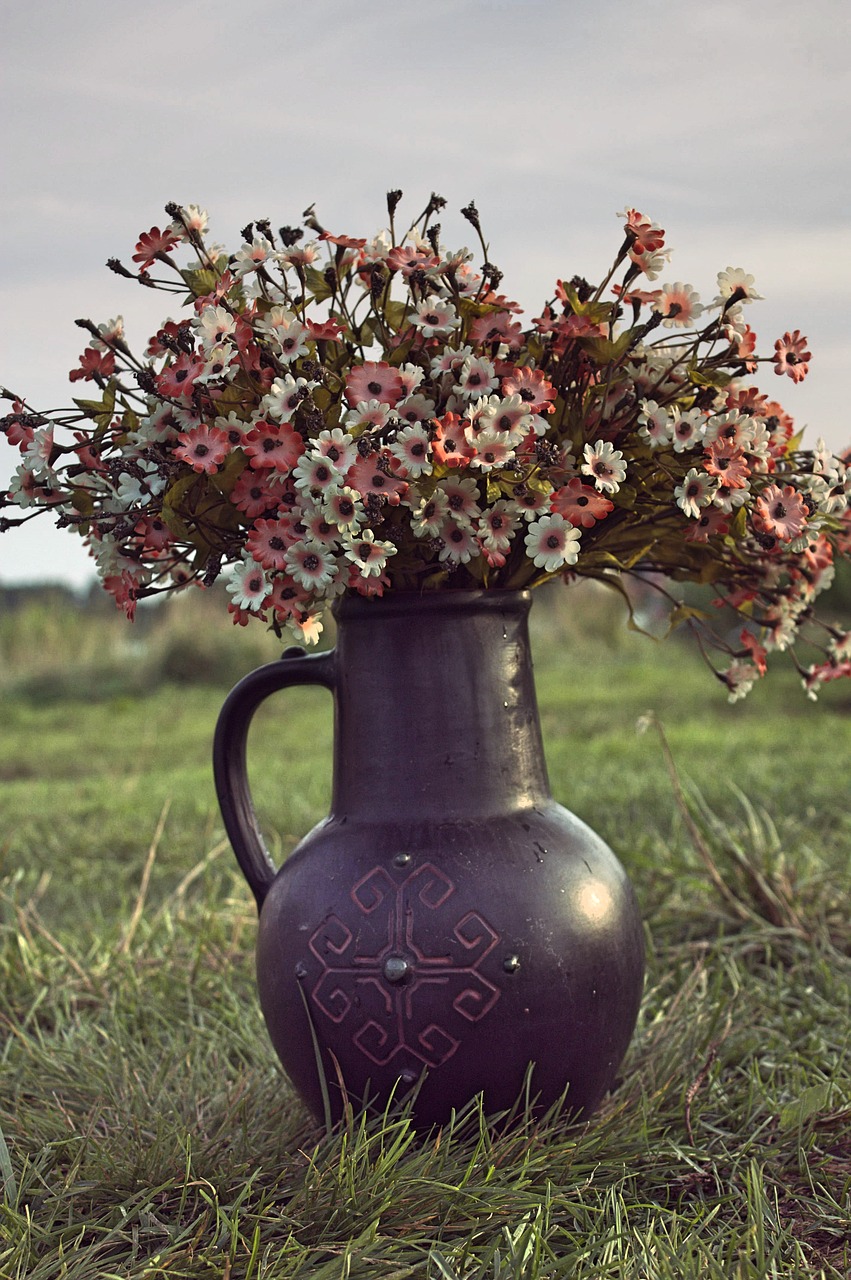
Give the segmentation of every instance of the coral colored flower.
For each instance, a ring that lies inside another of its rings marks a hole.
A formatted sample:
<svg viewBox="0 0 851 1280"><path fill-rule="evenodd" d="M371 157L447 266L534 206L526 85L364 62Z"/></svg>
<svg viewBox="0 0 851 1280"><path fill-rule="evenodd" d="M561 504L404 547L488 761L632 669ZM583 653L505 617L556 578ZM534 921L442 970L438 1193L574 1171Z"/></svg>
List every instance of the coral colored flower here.
<svg viewBox="0 0 851 1280"><path fill-rule="evenodd" d="M755 523L763 530L774 535L782 541L790 541L803 533L809 514L808 509L795 489L788 485L781 487L775 484L769 484L762 491L755 504Z"/></svg>
<svg viewBox="0 0 851 1280"><path fill-rule="evenodd" d="M726 535L729 531L729 522L725 513L717 507L701 509L698 516L685 535L686 541L697 543L706 543L710 537Z"/></svg>
<svg viewBox="0 0 851 1280"><path fill-rule="evenodd" d="M213 426L202 425L178 436L180 443L174 450L174 455L200 473L211 474L218 470L230 450L230 442L227 434Z"/></svg>
<svg viewBox="0 0 851 1280"><path fill-rule="evenodd" d="M566 485L554 491L551 498L551 510L560 515L574 526L581 526L587 529L606 517L614 508L614 504L595 489L583 483L579 477L573 477Z"/></svg>
<svg viewBox="0 0 851 1280"><path fill-rule="evenodd" d="M519 367L503 378L501 389L505 397L518 395L529 413L552 413L555 407L551 402L556 398L556 389L541 370L524 367Z"/></svg>
<svg viewBox="0 0 851 1280"><path fill-rule="evenodd" d="M258 471L247 467L240 475L230 494L230 498L234 505L252 519L268 511L277 507L280 497L280 491L269 483L268 472Z"/></svg>
<svg viewBox="0 0 851 1280"><path fill-rule="evenodd" d="M271 591L266 600L266 604L271 608L279 620L285 621L305 604L309 598L309 592L288 575L281 573L276 573Z"/></svg>
<svg viewBox="0 0 851 1280"><path fill-rule="evenodd" d="M397 475L398 462L387 450L384 453L371 455L358 461L346 472L345 481L348 486L355 490L364 498L370 495L377 495L393 506L399 505L401 498L408 490L408 484Z"/></svg>
<svg viewBox="0 0 851 1280"><path fill-rule="evenodd" d="M741 643L747 652L761 676L767 672L767 650L758 640L752 631L746 628L741 631L739 638Z"/></svg>
<svg viewBox="0 0 851 1280"><path fill-rule="evenodd" d="M811 352L806 348L807 340L797 329L791 333L787 331L782 338L775 341L774 372L778 375L786 375L790 377L797 383L804 379L808 371Z"/></svg>
<svg viewBox="0 0 851 1280"><path fill-rule="evenodd" d="M631 252L638 255L651 254L661 249L664 244L664 230L657 224L652 222L643 214L633 208L627 207L620 216L626 218L626 231L631 240Z"/></svg>
<svg viewBox="0 0 851 1280"><path fill-rule="evenodd" d="M493 342L506 343L510 347L519 348L522 344L522 329L519 323L513 320L510 312L506 311L477 317L473 322L470 328L470 338L477 343L488 344Z"/></svg>
<svg viewBox="0 0 851 1280"><path fill-rule="evenodd" d="M464 434L464 426L458 415L450 411L439 420L435 421L432 442L432 451L434 459L439 465L455 468L467 467L476 451L467 443Z"/></svg>
<svg viewBox="0 0 851 1280"><path fill-rule="evenodd" d="M705 470L709 475L717 477L729 488L747 488L749 481L751 469L743 451L734 445L722 440L718 440L709 446L703 465Z"/></svg>
<svg viewBox="0 0 851 1280"><path fill-rule="evenodd" d="M279 426L270 422L262 421L257 423L245 437L243 447L250 460L251 467L257 469L271 468L279 472L289 472L295 467L304 451L304 441L288 422Z"/></svg>
<svg viewBox="0 0 851 1280"><path fill-rule="evenodd" d="M151 265L162 255L169 253L178 243L178 238L170 227L162 230L154 226L150 231L141 235L136 246L136 251L132 256L132 260L140 264L140 269L144 270Z"/></svg>
<svg viewBox="0 0 851 1280"><path fill-rule="evenodd" d="M410 276L414 271L425 270L438 266L440 259L428 250L407 244L392 249L386 256L387 263L393 271L399 271L406 277Z"/></svg>
<svg viewBox="0 0 851 1280"><path fill-rule="evenodd" d="M71 371L68 379L73 382L83 379L90 380L96 377L108 378L115 372L115 354L111 351L104 352L90 346L80 355L80 367Z"/></svg>
<svg viewBox="0 0 851 1280"><path fill-rule="evenodd" d="M314 321L308 318L305 323L309 337L313 340L320 341L336 341L342 336L342 329L339 323L331 319L320 322Z"/></svg>
<svg viewBox="0 0 851 1280"><path fill-rule="evenodd" d="M157 388L162 395L175 399L190 396L195 382L204 370L204 362L196 357L187 353L181 353L175 360L158 374L156 378Z"/></svg>
<svg viewBox="0 0 851 1280"><path fill-rule="evenodd" d="M285 560L287 548L300 539L294 530L292 520L262 519L254 522L245 544L252 557L265 569L280 570L285 569Z"/></svg>

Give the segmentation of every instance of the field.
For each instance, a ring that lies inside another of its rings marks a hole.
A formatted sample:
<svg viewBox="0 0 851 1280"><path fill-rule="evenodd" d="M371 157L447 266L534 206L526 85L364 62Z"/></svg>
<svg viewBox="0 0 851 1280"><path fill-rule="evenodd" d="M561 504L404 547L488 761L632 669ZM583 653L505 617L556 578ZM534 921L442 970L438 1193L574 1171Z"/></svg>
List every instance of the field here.
<svg viewBox="0 0 851 1280"><path fill-rule="evenodd" d="M563 595L533 609L536 677L553 794L610 842L634 879L646 924L649 965L642 1016L618 1084L590 1125L572 1129L558 1115L503 1132L472 1107L441 1132L417 1138L403 1112L322 1132L301 1108L273 1059L253 990L254 907L223 837L212 787L208 753L217 711L232 680L281 649L273 637L224 632L203 606L189 602L130 630L123 621L55 599L32 599L0 615L0 1278L4 1280L140 1280L144 1277L469 1279L847 1277L851 1271L851 827L848 802L851 693L838 681L813 705L783 665L744 702L731 706L693 651L675 638L662 645L627 632L597 594ZM332 717L325 692L293 689L262 710L253 731L250 760L256 805L277 860L327 811Z"/></svg>

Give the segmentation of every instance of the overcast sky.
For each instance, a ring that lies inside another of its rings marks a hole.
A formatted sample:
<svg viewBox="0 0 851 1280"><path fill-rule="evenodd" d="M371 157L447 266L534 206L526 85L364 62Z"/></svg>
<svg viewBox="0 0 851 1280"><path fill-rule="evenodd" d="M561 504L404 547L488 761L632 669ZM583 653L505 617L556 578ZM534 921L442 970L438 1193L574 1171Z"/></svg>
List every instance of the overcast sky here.
<svg viewBox="0 0 851 1280"><path fill-rule="evenodd" d="M851 6L840 0L471 0L314 0L304 5L285 0L152 0L131 7L98 0L3 0L2 60L0 381L41 409L69 402L68 375L86 341L73 319L124 316L131 344L138 348L169 311L169 299L114 276L103 265L111 255L129 261L139 233L163 222L165 202L196 203L209 210L212 237L235 250L242 225L259 217L292 224L312 201L329 230L368 237L386 223L385 191L404 189L403 211L414 217L434 189L447 199L442 238L447 245L471 244L472 231L455 211L475 198L505 290L534 314L559 275L598 278L620 243L619 210L633 205L664 226L674 255L664 279L687 281L711 301L719 269L740 265L753 273L764 299L748 315L765 353L786 329L802 329L814 354L809 378L798 387L767 372L761 381L809 431L839 449L851 441L845 389L851 360L851 144ZM46 518L0 538L0 584L42 579L81 583L90 575L88 557L72 534L52 531ZM18 458L0 439L0 485L8 481Z"/></svg>

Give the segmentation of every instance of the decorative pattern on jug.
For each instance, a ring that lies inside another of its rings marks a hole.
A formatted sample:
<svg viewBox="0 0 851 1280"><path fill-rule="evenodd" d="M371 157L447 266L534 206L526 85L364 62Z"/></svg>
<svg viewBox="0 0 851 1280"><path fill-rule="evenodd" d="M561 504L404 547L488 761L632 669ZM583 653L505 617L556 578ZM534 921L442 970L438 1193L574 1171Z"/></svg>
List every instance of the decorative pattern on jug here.
<svg viewBox="0 0 851 1280"><path fill-rule="evenodd" d="M481 1021L500 999L500 989L480 972L482 963L500 942L500 935L477 909L457 910L455 883L431 862L424 863L398 881L383 864L375 866L355 883L348 896L351 903L326 917L310 938L309 949L322 971L309 990L313 1007L335 1024L348 1023L353 1045L371 1062L381 1067L395 1060L403 1077L444 1064L462 1043L464 1025ZM393 860L394 867L406 868L411 859L404 853ZM308 976L308 966L300 963L296 970L301 979ZM431 948L422 945L422 935L429 933ZM432 949L439 936L439 950Z"/></svg>

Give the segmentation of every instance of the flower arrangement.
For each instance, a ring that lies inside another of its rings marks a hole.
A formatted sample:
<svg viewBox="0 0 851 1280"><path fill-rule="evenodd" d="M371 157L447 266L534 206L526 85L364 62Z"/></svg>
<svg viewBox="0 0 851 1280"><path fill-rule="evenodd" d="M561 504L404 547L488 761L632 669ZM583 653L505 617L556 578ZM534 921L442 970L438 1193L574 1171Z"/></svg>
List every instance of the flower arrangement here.
<svg viewBox="0 0 851 1280"><path fill-rule="evenodd" d="M184 295L191 314L162 324L139 359L125 342L123 322L77 321L91 336L70 381L94 383L98 398L75 398L76 411L37 411L18 395L0 427L24 455L4 502L30 511L0 521L2 529L46 510L85 539L106 589L132 619L139 598L228 575L229 611L239 625L255 618L314 642L325 605L343 592L533 587L556 576L595 578L625 593L624 576L649 581L671 602L670 622L695 628L707 660L711 646L727 656L713 669L735 700L764 672L769 649L789 650L812 695L823 681L851 673L851 635L816 621L812 601L831 581L835 558L851 550L851 467L819 443L804 452L789 413L744 380L765 359L796 384L806 375L811 355L798 329L776 340L772 357L759 356L745 308L758 297L751 274L731 266L718 274L718 296L705 307L689 283L654 284L669 258L662 228L631 207L615 261L597 285L578 277L560 280L540 315L524 328L491 260L474 204L462 209L485 259L477 270L470 250L447 251L434 217L446 203L436 195L403 234L397 233L398 190L388 193L388 228L370 240L330 234L308 209L301 226L274 231L266 220L247 225L233 255L207 242L207 214L195 206L167 205L168 225L141 234L129 269L114 258L108 267L146 287ZM675 581L704 583L740 618L730 640L715 633L703 611L675 599ZM821 625L822 660L805 668L794 655L793 640Z"/></svg>

